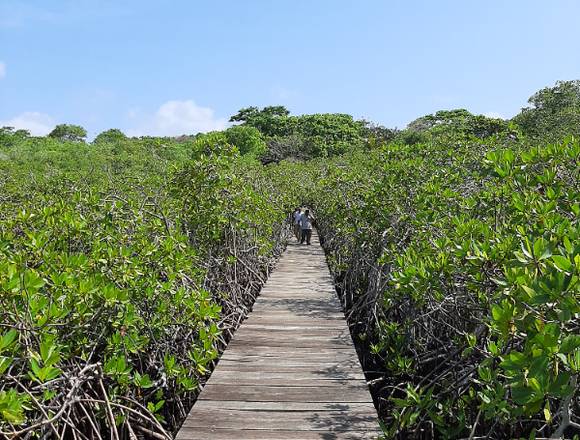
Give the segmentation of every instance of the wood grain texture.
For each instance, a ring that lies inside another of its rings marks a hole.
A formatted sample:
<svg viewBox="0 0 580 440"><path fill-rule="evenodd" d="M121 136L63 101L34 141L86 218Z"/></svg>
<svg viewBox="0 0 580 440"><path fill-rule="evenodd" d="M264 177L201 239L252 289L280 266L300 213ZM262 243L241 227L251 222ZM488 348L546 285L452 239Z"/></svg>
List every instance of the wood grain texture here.
<svg viewBox="0 0 580 440"><path fill-rule="evenodd" d="M242 429L204 428L183 426L177 438L184 439L200 439L223 440L371 440L377 438L377 434L372 432L362 431L324 431L320 430L316 431L299 431L294 429L288 430Z"/></svg>
<svg viewBox="0 0 580 440"><path fill-rule="evenodd" d="M352 340L341 309L318 237L314 231L311 246L290 244L259 296L248 318L237 331L176 437L180 440L208 439L305 440L377 439L379 432L377 417Z"/></svg>

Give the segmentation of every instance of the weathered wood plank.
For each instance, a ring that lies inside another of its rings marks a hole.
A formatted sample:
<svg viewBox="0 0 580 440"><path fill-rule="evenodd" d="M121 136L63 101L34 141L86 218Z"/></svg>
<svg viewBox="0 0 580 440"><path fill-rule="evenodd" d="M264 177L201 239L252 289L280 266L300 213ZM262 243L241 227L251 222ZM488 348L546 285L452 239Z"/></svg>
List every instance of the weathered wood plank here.
<svg viewBox="0 0 580 440"><path fill-rule="evenodd" d="M240 338L232 340L230 344L232 348L240 346L272 347L294 347L298 349L303 348L313 348L317 347L324 348L342 348L347 347L352 344L339 338L328 339L327 341L306 339L297 339L293 341L284 339L269 339L266 337L261 337L259 338Z"/></svg>
<svg viewBox="0 0 580 440"><path fill-rule="evenodd" d="M305 431L309 430L338 431L347 431L376 430L376 418L368 408L331 411L313 409L304 411L231 409L213 408L205 408L201 405L196 411L199 418L188 418L183 427L203 428L242 429L248 426L260 427L260 429L271 429Z"/></svg>
<svg viewBox="0 0 580 440"><path fill-rule="evenodd" d="M296 386L319 387L326 386L330 383L337 386L347 385L351 381L359 381L365 379L356 373L350 374L345 373L343 378L328 378L308 373L300 374L268 372L246 372L242 373L236 372L224 372L212 382L213 384L230 385L238 385L255 386L259 385L278 386Z"/></svg>
<svg viewBox="0 0 580 440"><path fill-rule="evenodd" d="M332 360L337 363L346 362L353 362L358 363L358 358L355 352L350 349L304 349L304 352L298 352L291 350L285 350L285 347L277 347L267 351L263 350L260 351L254 350L243 351L239 350L223 353L221 360L239 361L243 362L248 361L252 361L259 359L281 360L290 358L295 360L299 359L316 363L328 362L329 356L333 356Z"/></svg>
<svg viewBox="0 0 580 440"><path fill-rule="evenodd" d="M338 370L350 370L361 371L357 359L353 359L337 361L334 358L330 359L321 359L302 357L296 358L292 357L278 358L254 356L249 358L239 359L224 358L220 360L220 368L233 368L247 366L254 368L281 367L306 367L314 370L332 368Z"/></svg>
<svg viewBox="0 0 580 440"><path fill-rule="evenodd" d="M282 355L298 356L302 355L307 357L313 354L328 355L326 356L334 355L339 356L348 353L353 353L354 358L357 358L356 352L350 347L345 347L340 349L334 348L325 348L321 349L315 348L306 348L298 350L292 347L273 347L269 348L265 347L241 347L234 350L227 350L222 354L222 358L230 356L256 355L259 356L284 356Z"/></svg>
<svg viewBox="0 0 580 440"><path fill-rule="evenodd" d="M330 381L335 385L348 385L350 381L359 381L364 378L354 375L354 377L339 379L331 377L311 377L300 375L293 375L289 376L287 372L281 377L269 377L268 373L264 373L259 379L261 384L271 386L281 386L285 385L290 387L294 386L315 387L321 387L326 386ZM229 385L256 385L256 376L250 376L249 378L239 374L235 374L228 376L222 374L212 380L212 384ZM270 373L274 375L275 373Z"/></svg>
<svg viewBox="0 0 580 440"><path fill-rule="evenodd" d="M373 440L378 438L378 432L358 431L305 431L283 430L245 429L241 430L237 429L204 428L184 426L176 437L176 440L204 440L208 439L217 440Z"/></svg>
<svg viewBox="0 0 580 440"><path fill-rule="evenodd" d="M324 255L314 233L313 246L290 245L262 290L248 318L236 333L177 436L178 440L209 439L281 439L303 440L320 439L368 439L377 438L379 431L376 414L339 301L335 293Z"/></svg>
<svg viewBox="0 0 580 440"><path fill-rule="evenodd" d="M322 378L329 378L333 377L338 378L344 378L351 377L355 372L360 371L347 366L343 367L331 363L316 365L318 366L308 365L263 365L259 367L252 365L245 365L231 366L233 365L223 364L217 364L221 371L227 371L250 372L255 371L258 367L262 372L280 373L309 372Z"/></svg>
<svg viewBox="0 0 580 440"><path fill-rule="evenodd" d="M343 327L342 329L332 328L331 329L319 328L314 329L308 328L300 328L296 329L290 328L271 328L266 331L263 329L258 329L249 327L245 327L239 329L236 333L234 339L241 336L266 336L290 338L299 336L304 338L311 337L323 337L336 336L350 338L350 333L347 328Z"/></svg>
<svg viewBox="0 0 580 440"><path fill-rule="evenodd" d="M189 419L182 427L187 428L208 428L237 429L243 432L249 424L253 426L262 426L262 429L275 430L318 431L361 431L365 432L378 430L377 425L371 425L375 418L368 416L369 411L365 411L367 415L359 418L355 416L351 417L342 412L306 412L302 413L288 412L281 413L278 417L272 417L272 412L237 410L222 411L210 410L199 410L200 419L194 420ZM241 433L239 439L245 438Z"/></svg>
<svg viewBox="0 0 580 440"><path fill-rule="evenodd" d="M298 333L294 336L287 334L283 334L272 332L269 334L262 334L251 332L245 332L232 339L232 344L235 340L239 345L243 345L247 342L257 342L256 347L260 346L259 341L284 342L289 342L293 341L296 343L305 342L309 341L317 345L328 344L330 350L330 345L334 345L337 343L341 343L344 345L343 350L352 346L350 335L343 335L338 330L333 333L331 332L326 335L322 333L315 335L302 334ZM299 349L299 346L294 347Z"/></svg>
<svg viewBox="0 0 580 440"><path fill-rule="evenodd" d="M354 403L302 402L248 402L235 400L227 401L219 401L206 400L198 402L198 407L209 409L213 408L220 409L237 409L258 410L275 412L276 411L297 411L301 412L308 411L346 411L355 410L359 412L370 411L375 409L373 403Z"/></svg>
<svg viewBox="0 0 580 440"><path fill-rule="evenodd" d="M253 386L234 386L215 384L209 382L204 389L199 399L202 400L237 400L250 402L255 401L288 402L334 402L338 403L353 402L369 402L369 397L368 388L355 385L338 386L328 387L272 386L263 385Z"/></svg>
<svg viewBox="0 0 580 440"><path fill-rule="evenodd" d="M251 321L244 321L244 325L246 322L257 325L280 325L303 326L339 327L343 329L345 325L342 317L340 318L329 319L331 318L320 319L313 317L306 319L299 317L286 314L282 316L270 316L266 314L258 314L252 317Z"/></svg>
<svg viewBox="0 0 580 440"><path fill-rule="evenodd" d="M262 316L277 319L283 318L298 319L308 323L308 319L320 319L324 321L335 321L333 320L342 321L345 315L341 312L336 312L335 309L331 309L319 311L311 310L304 310L300 311L296 310L292 311L288 310L282 310L274 308L269 308L258 306L254 306L252 313L255 313L258 318ZM255 318L253 315L251 318Z"/></svg>
<svg viewBox="0 0 580 440"><path fill-rule="evenodd" d="M307 321L301 321L294 324L288 324L284 325L279 322L273 321L270 324L266 323L256 323L255 321L251 323L244 323L243 329L254 330L259 330L265 332L280 330L289 331L327 330L330 331L345 331L346 328L343 323L337 321L334 325L328 322L317 324L313 324Z"/></svg>

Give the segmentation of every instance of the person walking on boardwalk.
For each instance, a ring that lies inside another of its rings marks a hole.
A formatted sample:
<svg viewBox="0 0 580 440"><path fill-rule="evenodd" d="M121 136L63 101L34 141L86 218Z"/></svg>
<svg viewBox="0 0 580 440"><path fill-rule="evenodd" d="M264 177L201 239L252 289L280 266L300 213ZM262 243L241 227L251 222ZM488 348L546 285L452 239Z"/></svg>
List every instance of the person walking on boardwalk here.
<svg viewBox="0 0 580 440"><path fill-rule="evenodd" d="M307 208L300 218L301 236L300 244L302 244L306 241L307 245L311 245L311 238L313 226L314 218L310 213L310 212Z"/></svg>
<svg viewBox="0 0 580 440"><path fill-rule="evenodd" d="M298 206L294 211L292 218L293 224L293 231L297 241L301 241L301 230L300 223L302 212L301 214L301 210Z"/></svg>

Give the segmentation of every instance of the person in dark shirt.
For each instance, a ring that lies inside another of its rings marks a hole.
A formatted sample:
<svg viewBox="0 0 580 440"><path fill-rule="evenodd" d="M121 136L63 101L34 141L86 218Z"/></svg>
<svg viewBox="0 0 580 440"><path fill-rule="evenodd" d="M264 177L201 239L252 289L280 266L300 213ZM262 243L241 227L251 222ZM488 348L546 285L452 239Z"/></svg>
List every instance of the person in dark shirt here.
<svg viewBox="0 0 580 440"><path fill-rule="evenodd" d="M313 226L314 218L310 213L310 212L307 208L303 214L302 213L300 218L301 238L300 243L303 244L306 240L306 244L309 245L311 244L311 239Z"/></svg>

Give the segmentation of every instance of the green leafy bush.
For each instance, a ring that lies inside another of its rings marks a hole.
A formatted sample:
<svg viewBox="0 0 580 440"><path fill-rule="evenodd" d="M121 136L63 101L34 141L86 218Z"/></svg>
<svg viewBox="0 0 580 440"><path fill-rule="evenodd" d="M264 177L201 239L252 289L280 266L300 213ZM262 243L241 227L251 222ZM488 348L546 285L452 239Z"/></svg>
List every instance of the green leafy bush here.
<svg viewBox="0 0 580 440"><path fill-rule="evenodd" d="M228 143L229 143L237 147L241 155L250 155L254 157L258 157L265 153L267 148L266 144L259 130L251 126L233 126L224 131L224 135L226 136Z"/></svg>
<svg viewBox="0 0 580 440"><path fill-rule="evenodd" d="M436 142L413 146L391 144L364 156L359 154L320 164L322 172L311 197L330 262L342 293L342 298L361 343L368 348L367 368L384 372L374 380L388 437L420 438L427 432L446 438L466 437L470 434L495 438L560 435L578 428L575 418L579 410L577 378L580 352L580 286L578 282L579 178L577 161L580 156L580 144L572 139L538 148L510 144L506 146L463 141L460 135L453 145Z"/></svg>
<svg viewBox="0 0 580 440"><path fill-rule="evenodd" d="M282 247L284 212L271 202L279 198L273 188L255 187L246 182L259 182L260 163L244 161L221 133L182 143L152 138L99 142L99 147L49 138L23 138L0 149L7 159L0 161L0 310L0 432L6 436L68 432L72 427L86 437L153 433L168 437L182 422L217 357L257 294L275 257Z"/></svg>

